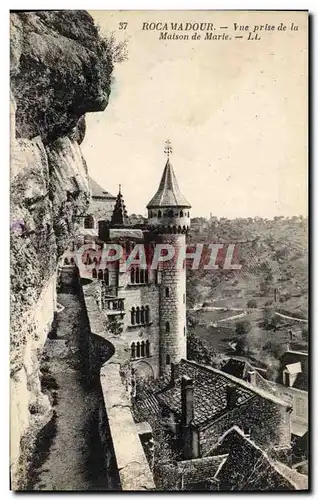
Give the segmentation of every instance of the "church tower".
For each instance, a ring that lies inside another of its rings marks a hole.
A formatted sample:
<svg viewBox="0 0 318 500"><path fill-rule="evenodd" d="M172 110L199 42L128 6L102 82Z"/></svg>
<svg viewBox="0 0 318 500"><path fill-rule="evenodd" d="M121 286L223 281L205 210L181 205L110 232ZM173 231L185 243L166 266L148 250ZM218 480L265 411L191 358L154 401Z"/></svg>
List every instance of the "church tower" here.
<svg viewBox="0 0 318 500"><path fill-rule="evenodd" d="M159 298L159 374L170 373L171 363L178 363L182 358L186 358L186 268L178 265L176 259L172 259L163 263L158 270ZM167 156L167 160L158 190L147 206L148 212L148 225L151 231L157 235L157 242L174 246L176 257L180 252L185 252L186 244L186 234L190 226L190 205L180 191L170 160L170 156L172 152L170 141L166 141L165 153Z"/></svg>

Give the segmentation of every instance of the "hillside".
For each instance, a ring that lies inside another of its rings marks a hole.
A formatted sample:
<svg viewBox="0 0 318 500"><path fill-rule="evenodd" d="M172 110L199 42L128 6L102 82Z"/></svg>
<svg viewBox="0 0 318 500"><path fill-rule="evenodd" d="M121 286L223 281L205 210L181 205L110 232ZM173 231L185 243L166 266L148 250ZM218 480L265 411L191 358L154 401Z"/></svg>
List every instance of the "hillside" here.
<svg viewBox="0 0 318 500"><path fill-rule="evenodd" d="M301 217L284 218L278 216L273 220L254 218L229 220L225 218L212 218L208 221L202 218L193 219L191 231L188 241L190 245L197 243L235 243L238 259L243 268L234 271L222 269L205 271L204 269L189 271L187 284L188 306L192 307L196 304L217 299L236 298L266 297L274 302L274 289L277 289L275 310L306 318L308 317L308 220Z"/></svg>

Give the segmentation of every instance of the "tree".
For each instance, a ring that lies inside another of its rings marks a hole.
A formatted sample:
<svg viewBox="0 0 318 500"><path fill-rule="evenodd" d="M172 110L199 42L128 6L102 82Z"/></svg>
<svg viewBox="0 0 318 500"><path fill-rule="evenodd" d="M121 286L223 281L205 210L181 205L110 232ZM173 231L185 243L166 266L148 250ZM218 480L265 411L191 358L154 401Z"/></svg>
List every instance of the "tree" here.
<svg viewBox="0 0 318 500"><path fill-rule="evenodd" d="M119 321L117 316L113 316L107 320L105 325L106 329L114 335L119 335L121 334L123 330L123 326L121 322Z"/></svg>
<svg viewBox="0 0 318 500"><path fill-rule="evenodd" d="M247 308L257 308L257 303L255 299L250 299L247 303Z"/></svg>
<svg viewBox="0 0 318 500"><path fill-rule="evenodd" d="M243 321L239 321L236 325L236 335L240 336L245 335L250 332L251 328L251 324L246 320L241 320Z"/></svg>

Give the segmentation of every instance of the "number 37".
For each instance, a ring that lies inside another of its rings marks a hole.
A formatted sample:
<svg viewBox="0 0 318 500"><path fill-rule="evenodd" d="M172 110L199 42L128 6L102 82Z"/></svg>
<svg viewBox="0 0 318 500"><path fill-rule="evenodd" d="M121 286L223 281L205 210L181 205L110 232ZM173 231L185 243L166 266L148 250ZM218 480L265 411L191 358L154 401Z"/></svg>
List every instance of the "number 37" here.
<svg viewBox="0 0 318 500"><path fill-rule="evenodd" d="M127 28L128 22L119 22L119 30L125 29L124 30Z"/></svg>

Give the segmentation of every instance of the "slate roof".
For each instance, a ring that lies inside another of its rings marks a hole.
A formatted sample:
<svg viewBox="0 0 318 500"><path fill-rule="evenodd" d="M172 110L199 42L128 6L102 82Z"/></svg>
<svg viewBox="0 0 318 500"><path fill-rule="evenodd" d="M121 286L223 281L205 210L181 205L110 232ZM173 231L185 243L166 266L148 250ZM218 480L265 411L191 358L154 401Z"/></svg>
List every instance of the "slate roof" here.
<svg viewBox="0 0 318 500"><path fill-rule="evenodd" d="M194 394L194 415L193 424L199 428L208 425L220 416L225 414L229 410L227 404L227 387L236 387L236 407L242 405L256 396L262 397L281 406L288 407L289 404L279 399L272 393L259 387L256 387L245 381L232 376L214 368L191 361L183 359L176 368L176 374L174 386L170 385L156 394L158 401L166 406L178 416L181 417L181 377L185 375L189 377L193 380Z"/></svg>
<svg viewBox="0 0 318 500"><path fill-rule="evenodd" d="M185 375L193 379L194 385L194 424L200 426L205 423L214 419L227 411L227 385L236 385L238 398L237 405L243 404L254 396L253 391L232 382L227 376L218 370L186 360L181 360L178 369L178 377L175 383L174 387L169 387L165 390L157 394L157 399L162 403L169 407L172 411L181 417L181 377Z"/></svg>
<svg viewBox="0 0 318 500"><path fill-rule="evenodd" d="M157 192L148 204L146 208L163 207L178 207L191 208L191 206L181 192L179 188L177 180L171 164L168 157L162 177Z"/></svg>
<svg viewBox="0 0 318 500"><path fill-rule="evenodd" d="M117 198L114 196L99 185L93 178L89 177L89 182L92 195L92 197L103 198L107 199L114 200Z"/></svg>
<svg viewBox="0 0 318 500"><path fill-rule="evenodd" d="M251 440L245 436L242 430L238 427L234 426L225 433L211 453L215 455L220 455L228 454L227 458L222 464L214 477L219 481L220 489L224 491L266 491L295 490L306 490L308 487L308 478L294 470L279 462L271 460L266 453Z"/></svg>
<svg viewBox="0 0 318 500"><path fill-rule="evenodd" d="M280 363L281 363L278 377L276 381L278 383L284 385L283 377L283 373L284 369L287 369L287 366L297 364L299 370L299 362L301 365L301 371L297 373L296 378L292 385L294 388L306 391L308 391L308 353L306 353L295 351L287 351L280 357Z"/></svg>

